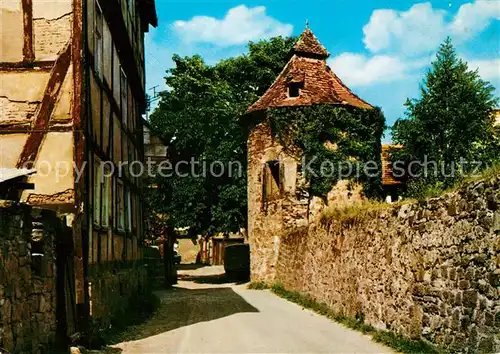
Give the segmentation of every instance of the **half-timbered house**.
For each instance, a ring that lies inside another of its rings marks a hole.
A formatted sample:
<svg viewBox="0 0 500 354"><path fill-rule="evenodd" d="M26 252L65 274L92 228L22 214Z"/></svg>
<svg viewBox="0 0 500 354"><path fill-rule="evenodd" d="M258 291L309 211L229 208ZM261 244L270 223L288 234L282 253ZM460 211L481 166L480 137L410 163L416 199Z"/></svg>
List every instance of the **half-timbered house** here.
<svg viewBox="0 0 500 354"><path fill-rule="evenodd" d="M88 314L105 322L127 305L129 297L144 287L142 281L145 277L141 268L143 229L142 209L139 194L141 179L131 171L135 161L144 161L142 122L141 116L146 107L145 96L144 35L150 25L157 26L157 19L154 0L8 0L0 2L0 168L16 169L29 168L37 171L25 181L34 185L33 189L22 191L21 201L36 206L53 209L63 214L69 214L73 229L75 288L73 296L81 319L88 318Z"/></svg>

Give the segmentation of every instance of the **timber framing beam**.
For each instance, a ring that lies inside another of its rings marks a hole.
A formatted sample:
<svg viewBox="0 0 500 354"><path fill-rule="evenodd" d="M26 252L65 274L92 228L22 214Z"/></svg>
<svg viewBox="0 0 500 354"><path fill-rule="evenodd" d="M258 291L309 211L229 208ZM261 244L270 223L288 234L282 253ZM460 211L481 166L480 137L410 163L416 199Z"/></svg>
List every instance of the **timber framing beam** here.
<svg viewBox="0 0 500 354"><path fill-rule="evenodd" d="M27 162L32 162L36 159L42 142L48 130L50 117L53 111L63 83L69 68L71 56L71 41L62 53L58 58L52 70L45 90L43 99L35 115L33 128L31 129L27 140L24 146L16 166L18 168L24 167Z"/></svg>
<svg viewBox="0 0 500 354"><path fill-rule="evenodd" d="M48 129L45 129L37 131L31 128L29 121L28 123L23 122L0 125L0 135L7 134L30 133L59 132L73 132L73 126L71 120L69 123L67 120L61 121L63 120L55 120L49 122Z"/></svg>
<svg viewBox="0 0 500 354"><path fill-rule="evenodd" d="M33 40L34 38L33 31L33 7L32 0L22 0L23 19L24 31L23 57L25 62L32 63L35 59Z"/></svg>
<svg viewBox="0 0 500 354"><path fill-rule="evenodd" d="M38 70L43 71L50 71L54 65L56 61L40 61L26 62L0 62L0 72L13 72L34 71Z"/></svg>

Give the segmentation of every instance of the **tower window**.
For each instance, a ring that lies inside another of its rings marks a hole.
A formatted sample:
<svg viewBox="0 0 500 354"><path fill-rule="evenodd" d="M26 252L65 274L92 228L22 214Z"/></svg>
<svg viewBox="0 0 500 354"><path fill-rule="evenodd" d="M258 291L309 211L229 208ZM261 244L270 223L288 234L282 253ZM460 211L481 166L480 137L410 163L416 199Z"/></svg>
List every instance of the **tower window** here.
<svg viewBox="0 0 500 354"><path fill-rule="evenodd" d="M265 202L275 200L280 198L281 191L280 170L280 165L279 161L270 161L265 164L264 168L263 189L263 201Z"/></svg>
<svg viewBox="0 0 500 354"><path fill-rule="evenodd" d="M295 97L299 97L301 89L304 87L304 83L302 82L290 82L289 85L289 97L293 98Z"/></svg>

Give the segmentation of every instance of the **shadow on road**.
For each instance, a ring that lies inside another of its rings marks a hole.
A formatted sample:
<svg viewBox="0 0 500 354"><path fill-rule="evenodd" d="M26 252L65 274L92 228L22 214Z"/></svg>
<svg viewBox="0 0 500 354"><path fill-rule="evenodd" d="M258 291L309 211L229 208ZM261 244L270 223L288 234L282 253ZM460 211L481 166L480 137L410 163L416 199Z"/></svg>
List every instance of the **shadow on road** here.
<svg viewBox="0 0 500 354"><path fill-rule="evenodd" d="M140 324L130 327L123 331L113 336L110 340L110 344L126 341L138 340L186 326L192 325L201 322L211 321L238 313L256 313L260 311L251 305L229 287L191 289L178 287L156 293L162 299L159 307L151 318Z"/></svg>
<svg viewBox="0 0 500 354"><path fill-rule="evenodd" d="M176 266L178 271L196 270L202 268L209 267L208 265L192 263L182 263Z"/></svg>
<svg viewBox="0 0 500 354"><path fill-rule="evenodd" d="M236 279L229 277L225 274L205 275L186 275L182 274L178 276L178 280L187 281L191 281L197 284L212 284L216 285L225 284L233 284L240 285L245 283L249 281L249 278L241 279Z"/></svg>
<svg viewBox="0 0 500 354"><path fill-rule="evenodd" d="M123 352L122 349L118 348L117 348L108 347L97 350L85 350L85 353L88 354L119 354Z"/></svg>

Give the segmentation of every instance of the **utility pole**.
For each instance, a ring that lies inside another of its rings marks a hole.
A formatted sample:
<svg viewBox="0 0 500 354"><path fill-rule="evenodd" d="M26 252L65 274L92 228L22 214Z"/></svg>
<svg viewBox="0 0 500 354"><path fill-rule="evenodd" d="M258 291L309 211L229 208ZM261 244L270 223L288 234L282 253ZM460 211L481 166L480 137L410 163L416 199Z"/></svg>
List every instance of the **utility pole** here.
<svg viewBox="0 0 500 354"><path fill-rule="evenodd" d="M153 91L153 93L151 96L149 95L146 96L146 120L149 120L149 112L151 108L151 104L159 100L160 100L161 96L160 95L161 91L157 91L157 88L160 86L158 85L149 88L149 91Z"/></svg>

